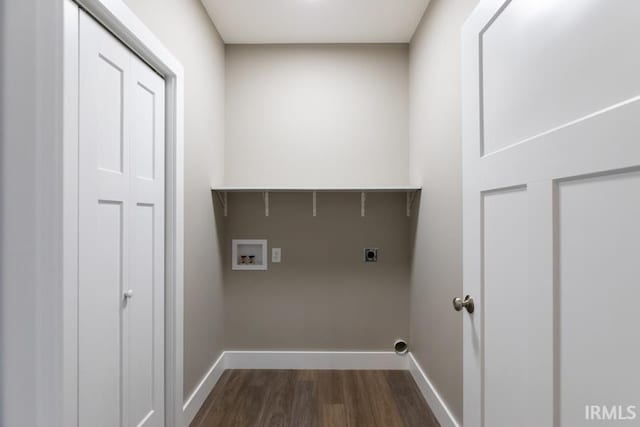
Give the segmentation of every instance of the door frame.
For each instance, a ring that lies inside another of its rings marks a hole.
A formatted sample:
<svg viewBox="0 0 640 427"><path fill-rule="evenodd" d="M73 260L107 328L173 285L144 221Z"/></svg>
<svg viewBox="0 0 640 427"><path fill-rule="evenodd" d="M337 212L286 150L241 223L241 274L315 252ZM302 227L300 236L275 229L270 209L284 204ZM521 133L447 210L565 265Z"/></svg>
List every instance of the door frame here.
<svg viewBox="0 0 640 427"><path fill-rule="evenodd" d="M183 218L184 204L183 185L184 167L184 80L183 67L179 62L121 0L58 0L62 8L62 16L58 23L61 27L62 41L59 56L62 66L62 169L62 247L63 271L62 328L57 345L61 346L62 363L58 374L63 390L57 403L62 426L77 426L78 422L78 334L78 146L78 80L78 25L80 7L91 15L162 76L165 83L165 287L165 426L183 426L183 277L184 229Z"/></svg>

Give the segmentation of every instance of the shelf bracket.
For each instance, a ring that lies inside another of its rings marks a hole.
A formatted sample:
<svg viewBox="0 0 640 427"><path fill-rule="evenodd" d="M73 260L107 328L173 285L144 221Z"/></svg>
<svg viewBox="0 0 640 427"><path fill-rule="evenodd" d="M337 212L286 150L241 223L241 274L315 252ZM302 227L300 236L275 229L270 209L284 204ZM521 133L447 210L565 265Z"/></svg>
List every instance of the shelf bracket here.
<svg viewBox="0 0 640 427"><path fill-rule="evenodd" d="M313 217L316 217L317 215L317 192L315 191L312 192Z"/></svg>
<svg viewBox="0 0 640 427"><path fill-rule="evenodd" d="M367 196L365 192L361 192L361 217L365 217L366 209L366 200Z"/></svg>
<svg viewBox="0 0 640 427"><path fill-rule="evenodd" d="M263 196L265 208L265 217L269 217L269 192L267 191L268 192L263 192Z"/></svg>
<svg viewBox="0 0 640 427"><path fill-rule="evenodd" d="M220 203L223 208L224 216L227 217L228 215L228 194L225 190L224 192L214 191L214 192L219 200Z"/></svg>
<svg viewBox="0 0 640 427"><path fill-rule="evenodd" d="M413 206L414 203L417 197L417 191L413 191L415 192L407 192L406 195L406 213L407 217L410 217Z"/></svg>

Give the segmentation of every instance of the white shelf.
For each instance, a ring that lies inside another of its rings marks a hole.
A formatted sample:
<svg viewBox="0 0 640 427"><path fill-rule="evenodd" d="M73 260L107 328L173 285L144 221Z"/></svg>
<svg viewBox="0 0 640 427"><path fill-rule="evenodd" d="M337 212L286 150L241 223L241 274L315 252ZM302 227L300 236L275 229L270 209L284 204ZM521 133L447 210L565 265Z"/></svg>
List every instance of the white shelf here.
<svg viewBox="0 0 640 427"><path fill-rule="evenodd" d="M382 186L360 187L271 187L267 186L259 187L251 187L213 186L212 189L218 197L223 207L225 218L228 214L228 201L227 194L232 193L251 192L262 193L264 201L265 216L269 216L269 193L282 192L305 192L312 193L312 213L315 218L317 211L316 193L321 192L343 192L360 193L361 207L361 216L364 217L366 210L366 197L367 193L395 192L406 193L406 214L410 217L413 204L421 187L419 186Z"/></svg>
<svg viewBox="0 0 640 427"><path fill-rule="evenodd" d="M223 186L214 186L211 190L221 192L366 192L413 192L421 190L421 186L388 186L356 187L245 187Z"/></svg>

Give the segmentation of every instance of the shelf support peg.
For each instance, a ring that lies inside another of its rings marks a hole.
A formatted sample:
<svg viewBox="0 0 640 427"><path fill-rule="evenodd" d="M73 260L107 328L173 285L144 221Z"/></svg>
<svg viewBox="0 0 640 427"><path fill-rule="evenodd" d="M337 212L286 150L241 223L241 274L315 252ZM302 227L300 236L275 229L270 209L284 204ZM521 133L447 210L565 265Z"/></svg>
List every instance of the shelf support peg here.
<svg viewBox="0 0 640 427"><path fill-rule="evenodd" d="M313 209L313 217L316 217L317 215L317 195L316 191L313 191L312 195Z"/></svg>
<svg viewBox="0 0 640 427"><path fill-rule="evenodd" d="M406 213L407 217L411 217L411 211L414 203L417 196L417 191L413 191L415 192L407 192L406 197Z"/></svg>
<svg viewBox="0 0 640 427"><path fill-rule="evenodd" d="M416 191L407 191L407 216L411 216L411 211L413 208L413 204L415 203L416 199L418 196L418 192Z"/></svg>
<svg viewBox="0 0 640 427"><path fill-rule="evenodd" d="M263 196L265 208L265 217L269 217L269 193L268 191L263 193Z"/></svg>
<svg viewBox="0 0 640 427"><path fill-rule="evenodd" d="M225 217L229 216L228 215L228 200L227 193L226 191L222 192L218 191L214 191L214 192L220 203L223 208L223 212Z"/></svg>

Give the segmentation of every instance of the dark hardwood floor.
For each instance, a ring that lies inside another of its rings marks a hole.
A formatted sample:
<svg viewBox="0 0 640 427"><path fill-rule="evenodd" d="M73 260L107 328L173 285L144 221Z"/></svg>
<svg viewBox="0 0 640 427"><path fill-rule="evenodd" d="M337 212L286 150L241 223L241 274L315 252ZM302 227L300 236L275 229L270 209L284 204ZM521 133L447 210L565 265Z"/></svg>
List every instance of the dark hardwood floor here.
<svg viewBox="0 0 640 427"><path fill-rule="evenodd" d="M243 426L321 427L361 426L366 427L440 427L408 371L343 371L323 370L319 371L301 370L226 370L193 421L190 427Z"/></svg>

